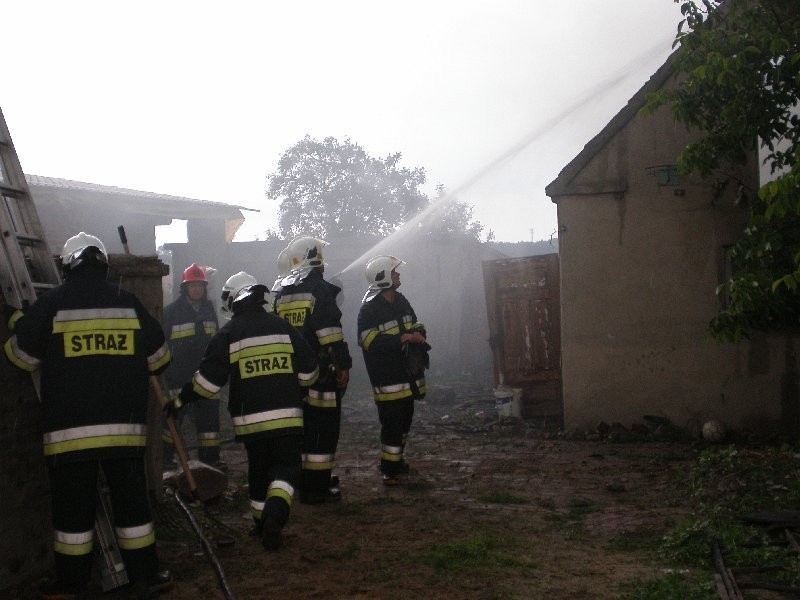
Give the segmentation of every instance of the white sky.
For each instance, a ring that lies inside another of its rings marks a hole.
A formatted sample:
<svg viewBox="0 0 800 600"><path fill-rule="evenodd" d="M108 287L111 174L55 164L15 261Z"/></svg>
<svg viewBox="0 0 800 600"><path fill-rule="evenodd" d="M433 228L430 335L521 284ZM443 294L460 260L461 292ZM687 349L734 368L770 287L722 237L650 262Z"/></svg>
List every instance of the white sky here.
<svg viewBox="0 0 800 600"><path fill-rule="evenodd" d="M673 0L514 0L294 1L52 1L0 0L2 29L0 103L25 172L240 205L262 210L250 213L236 240L249 239L275 223L277 205L265 199L266 176L276 169L281 154L304 136L349 138L377 157L401 151L405 167L425 167L431 188L439 182L475 206L475 217L504 241L549 239L556 228L556 208L544 194L544 188L667 58L681 13ZM493 168L485 170L527 138L531 143ZM461 188L484 172L474 184Z"/></svg>

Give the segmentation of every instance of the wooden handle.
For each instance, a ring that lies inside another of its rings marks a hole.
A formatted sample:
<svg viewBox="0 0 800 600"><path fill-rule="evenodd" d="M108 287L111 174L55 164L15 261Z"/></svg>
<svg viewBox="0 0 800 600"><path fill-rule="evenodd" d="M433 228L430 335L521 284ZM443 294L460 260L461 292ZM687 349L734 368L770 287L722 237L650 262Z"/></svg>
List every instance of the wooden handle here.
<svg viewBox="0 0 800 600"><path fill-rule="evenodd" d="M126 254L130 254L127 238L125 231L124 226L120 225L117 228L120 240L123 246L124 252Z"/></svg>
<svg viewBox="0 0 800 600"><path fill-rule="evenodd" d="M165 419L169 430L172 437L175 449L182 467L184 471L189 488L193 498L198 500L197 484L189 467L187 455L180 435L171 416L165 414ZM150 377L151 386L162 408L166 406L168 400L161 387L159 381L155 375Z"/></svg>

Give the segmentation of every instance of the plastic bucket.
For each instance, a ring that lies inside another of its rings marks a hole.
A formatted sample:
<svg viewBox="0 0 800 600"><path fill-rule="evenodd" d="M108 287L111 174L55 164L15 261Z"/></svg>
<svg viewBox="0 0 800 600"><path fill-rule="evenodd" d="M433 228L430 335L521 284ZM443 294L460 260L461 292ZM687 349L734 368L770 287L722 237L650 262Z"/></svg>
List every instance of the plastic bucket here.
<svg viewBox="0 0 800 600"><path fill-rule="evenodd" d="M514 392L510 389L495 389L494 394L495 400L495 404L499 417L509 417L513 416L513 406Z"/></svg>

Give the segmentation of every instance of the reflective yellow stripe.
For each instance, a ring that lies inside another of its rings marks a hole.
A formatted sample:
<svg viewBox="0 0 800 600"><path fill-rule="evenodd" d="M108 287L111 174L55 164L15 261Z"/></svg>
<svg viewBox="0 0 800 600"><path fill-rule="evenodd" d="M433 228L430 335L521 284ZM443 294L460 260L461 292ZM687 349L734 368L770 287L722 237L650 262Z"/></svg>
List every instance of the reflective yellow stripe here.
<svg viewBox="0 0 800 600"><path fill-rule="evenodd" d="M118 546L124 550L137 550L155 544L155 536L153 523L151 522L144 525L134 527L122 528L116 528Z"/></svg>
<svg viewBox="0 0 800 600"><path fill-rule="evenodd" d="M291 417L293 418L279 419L239 426L234 426L234 431L236 435L245 435L265 431L275 430L284 428L303 427L303 417Z"/></svg>
<svg viewBox="0 0 800 600"><path fill-rule="evenodd" d="M250 509L251 515L255 518L260 520L262 515L265 504L264 500L263 502L250 499Z"/></svg>
<svg viewBox="0 0 800 600"><path fill-rule="evenodd" d="M369 349L369 347L379 334L379 330L372 329L362 332L362 347L365 349Z"/></svg>
<svg viewBox="0 0 800 600"><path fill-rule="evenodd" d="M278 308L279 314L281 311L300 310L300 309L307 310L311 310L314 305L313 301L308 300L304 300L284 301L278 300Z"/></svg>
<svg viewBox="0 0 800 600"><path fill-rule="evenodd" d="M335 455L331 454L306 454L303 456L302 467L303 470L312 470L316 471L331 470L335 465Z"/></svg>
<svg viewBox="0 0 800 600"><path fill-rule="evenodd" d="M215 447L220 445L220 441L219 434L215 432L207 432L198 434L198 442L201 447Z"/></svg>
<svg viewBox="0 0 800 600"><path fill-rule="evenodd" d="M11 316L8 321L7 325L10 332L13 332L14 328L15 328L16 324L19 320L25 314L20 310L16 310Z"/></svg>
<svg viewBox="0 0 800 600"><path fill-rule="evenodd" d="M93 530L76 533L69 533L56 530L54 533L54 551L60 554L74 556L81 556L91 554L93 547Z"/></svg>
<svg viewBox="0 0 800 600"><path fill-rule="evenodd" d="M319 370L317 366L312 373L298 373L298 379L301 387L307 387L313 385L319 377Z"/></svg>
<svg viewBox="0 0 800 600"><path fill-rule="evenodd" d="M264 345L250 346L234 352L230 353L230 363L233 364L239 361L240 359L264 354L281 353L285 354L289 353L293 353L293 347L291 343L273 343Z"/></svg>
<svg viewBox="0 0 800 600"><path fill-rule="evenodd" d="M171 352L165 344L147 358L149 371L154 372L170 362L172 358Z"/></svg>
<svg viewBox="0 0 800 600"><path fill-rule="evenodd" d="M413 392L410 384L405 383L383 386L373 387L373 396L376 401L388 401L406 398L412 396ZM426 394L426 386L425 379L422 378L414 382L420 394Z"/></svg>
<svg viewBox="0 0 800 600"><path fill-rule="evenodd" d="M231 363L237 361L232 357L241 353L246 356L246 349L251 348L262 348L262 350L258 350L259 353L263 351L263 347L277 347L276 351L290 352L292 347L291 338L288 334L277 334L275 335L259 336L243 339L229 345L229 355L231 355ZM284 346L288 347L289 349L282 348Z"/></svg>
<svg viewBox="0 0 800 600"><path fill-rule="evenodd" d="M81 439L49 444L44 445L44 453L46 456L68 452L105 447L146 447L146 436L126 435L128 436L105 436Z"/></svg>
<svg viewBox="0 0 800 600"><path fill-rule="evenodd" d="M185 324L175 325L172 328L170 338L171 340L180 339L193 336L195 335L195 328L194 323L189 323Z"/></svg>
<svg viewBox="0 0 800 600"><path fill-rule="evenodd" d="M140 321L136 318L120 318L92 319L72 321L68 321L60 320L56 317L53 324L53 333L63 333L78 332L92 330L137 330L141 329Z"/></svg>
<svg viewBox="0 0 800 600"><path fill-rule="evenodd" d="M121 423L123 424L107 424L77 427L45 433L43 437L44 451L45 455L50 455L79 450L106 447L141 447L146 445L146 425L140 424Z"/></svg>
<svg viewBox="0 0 800 600"><path fill-rule="evenodd" d="M276 305L276 310L278 315L292 324L297 327L302 327L305 322L306 316L313 311L315 300L312 294L292 294L280 297Z"/></svg>
<svg viewBox="0 0 800 600"><path fill-rule="evenodd" d="M271 482L267 494L267 499L274 498L282 498L290 507L292 502L292 497L294 493L294 488L290 483L284 480L275 479Z"/></svg>
<svg viewBox="0 0 800 600"><path fill-rule="evenodd" d="M374 394L374 399L377 401L388 401L401 399L406 398L412 396L412 392L409 386L408 388L394 392L387 393L377 392L377 390Z"/></svg>
<svg viewBox="0 0 800 600"><path fill-rule="evenodd" d="M316 335L321 345L324 345L331 342L322 341L330 338L343 339L342 328L335 326L333 327L321 328L316 331Z"/></svg>
<svg viewBox="0 0 800 600"><path fill-rule="evenodd" d="M40 361L21 350L18 346L15 334L4 343L4 350L7 357L14 365L23 370L31 372L37 369L40 363Z"/></svg>
<svg viewBox="0 0 800 600"><path fill-rule="evenodd" d="M200 372L196 372L193 378L193 390L201 396L209 399L213 399L219 391L221 386L217 386L204 377Z"/></svg>
<svg viewBox="0 0 800 600"><path fill-rule="evenodd" d="M337 404L336 392L322 392L318 390L310 389L306 404L317 407L324 408L335 408Z"/></svg>

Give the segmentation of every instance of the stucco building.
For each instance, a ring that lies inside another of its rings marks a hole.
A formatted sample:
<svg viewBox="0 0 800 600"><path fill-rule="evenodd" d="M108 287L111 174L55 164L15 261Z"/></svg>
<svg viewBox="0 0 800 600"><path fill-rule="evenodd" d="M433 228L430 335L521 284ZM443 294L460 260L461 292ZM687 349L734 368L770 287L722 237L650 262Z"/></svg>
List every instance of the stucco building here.
<svg viewBox="0 0 800 600"><path fill-rule="evenodd" d="M630 101L545 189L557 208L559 230L563 400L566 427L594 427L599 421L629 423L641 422L643 415L660 415L681 426L693 419L717 418L734 428L766 428L774 425L782 416L782 378L796 369L792 338L762 335L744 344L720 344L709 337L706 327L722 306L714 290L726 278L725 249L738 238L745 222L744 212L733 204L733 189L716 199L709 184L697 177L677 175L675 159L697 133L688 132L665 107L653 115L639 114L648 92L673 84L669 59ZM750 189L758 188L757 156L737 174Z"/></svg>

